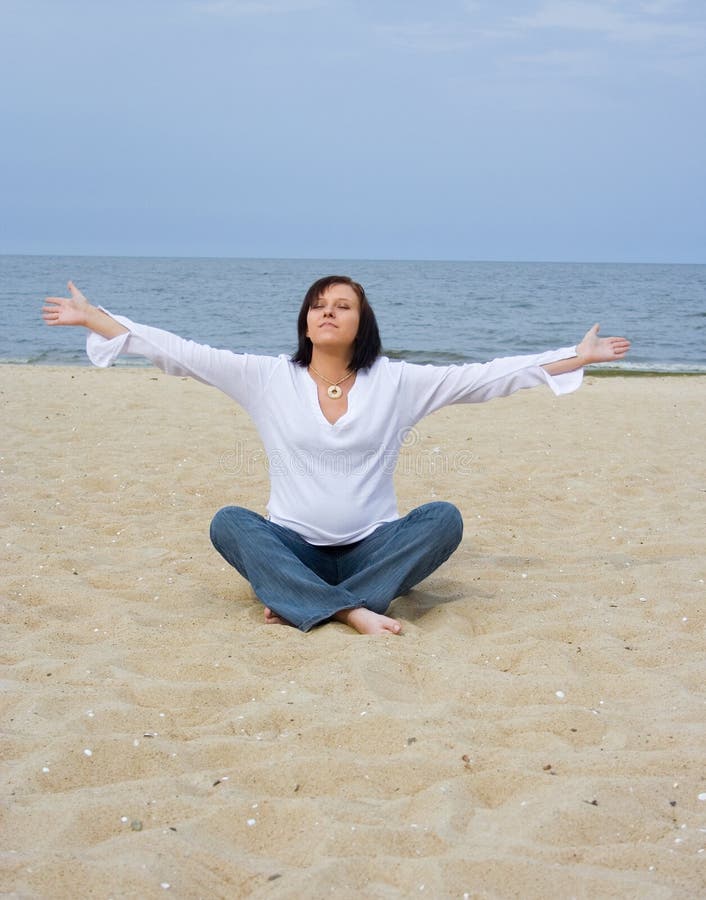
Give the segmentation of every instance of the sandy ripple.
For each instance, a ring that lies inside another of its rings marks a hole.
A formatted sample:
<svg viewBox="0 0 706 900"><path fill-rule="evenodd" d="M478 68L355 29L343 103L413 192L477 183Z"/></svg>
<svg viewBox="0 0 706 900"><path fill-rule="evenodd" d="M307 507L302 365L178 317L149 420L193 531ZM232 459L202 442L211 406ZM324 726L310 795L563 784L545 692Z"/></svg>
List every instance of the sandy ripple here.
<svg viewBox="0 0 706 900"><path fill-rule="evenodd" d="M704 379L590 379L580 394L558 401L539 391L483 407L445 410L420 425L416 465L402 466L397 478L402 507L447 497L460 505L467 526L463 545L445 568L393 607L406 625L402 638L367 639L332 624L308 634L262 624L262 611L243 581L226 570L207 540L211 512L230 501L262 509L267 477L259 465L238 479L232 473L234 441L260 452L248 419L213 390L146 371L2 367L0 380L9 425L2 458L6 527L3 532L2 756L5 778L0 890L15 897L345 897L692 898L706 893L705 722L703 512L706 497ZM464 463L438 467L438 458L462 449Z"/></svg>

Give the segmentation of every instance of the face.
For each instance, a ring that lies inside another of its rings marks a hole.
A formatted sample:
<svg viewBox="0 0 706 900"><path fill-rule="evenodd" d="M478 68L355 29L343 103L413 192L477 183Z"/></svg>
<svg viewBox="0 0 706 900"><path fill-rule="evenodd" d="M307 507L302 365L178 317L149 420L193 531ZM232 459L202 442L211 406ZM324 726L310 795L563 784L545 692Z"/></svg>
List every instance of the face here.
<svg viewBox="0 0 706 900"><path fill-rule="evenodd" d="M334 284L324 291L312 305L307 314L307 334L314 347L351 348L357 334L360 320L360 301L354 289L347 284Z"/></svg>

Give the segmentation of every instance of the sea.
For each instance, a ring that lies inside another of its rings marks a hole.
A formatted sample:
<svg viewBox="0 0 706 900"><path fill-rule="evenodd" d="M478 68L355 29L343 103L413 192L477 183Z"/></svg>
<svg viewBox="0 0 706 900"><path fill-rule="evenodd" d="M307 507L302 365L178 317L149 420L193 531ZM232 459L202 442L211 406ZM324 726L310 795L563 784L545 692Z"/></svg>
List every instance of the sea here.
<svg viewBox="0 0 706 900"><path fill-rule="evenodd" d="M706 265L537 262L504 262L296 259L179 258L0 255L0 362L18 364L87 365L84 336L79 329L44 326L40 310L45 296L65 296L70 278L92 302L110 310L198 341L243 352L272 355L295 352L297 315L307 287L318 277L345 273L363 284L378 320L386 356L422 363L444 364L486 360L577 343L592 323L600 322L602 335L625 335L633 342L629 357L616 368L625 373L706 374ZM145 365L144 359L120 358L118 365Z"/></svg>

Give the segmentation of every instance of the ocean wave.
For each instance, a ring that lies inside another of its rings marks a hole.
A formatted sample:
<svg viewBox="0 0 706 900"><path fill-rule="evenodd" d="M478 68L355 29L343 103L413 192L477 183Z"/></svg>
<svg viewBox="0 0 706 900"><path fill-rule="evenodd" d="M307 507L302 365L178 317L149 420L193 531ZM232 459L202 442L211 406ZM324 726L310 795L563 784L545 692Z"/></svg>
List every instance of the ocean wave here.
<svg viewBox="0 0 706 900"><path fill-rule="evenodd" d="M677 363L654 364L648 363L630 363L626 362L618 365L602 364L590 365L586 367L586 374L602 376L667 376L706 375L706 365ZM89 366L90 362L84 353L58 353L50 351L45 351L30 358L13 355L0 356L0 365ZM400 360L421 365L460 365L479 361L469 359L452 353L409 350L386 350L382 354L394 360ZM146 368L153 365L149 360L132 356L119 358L112 366L118 368Z"/></svg>

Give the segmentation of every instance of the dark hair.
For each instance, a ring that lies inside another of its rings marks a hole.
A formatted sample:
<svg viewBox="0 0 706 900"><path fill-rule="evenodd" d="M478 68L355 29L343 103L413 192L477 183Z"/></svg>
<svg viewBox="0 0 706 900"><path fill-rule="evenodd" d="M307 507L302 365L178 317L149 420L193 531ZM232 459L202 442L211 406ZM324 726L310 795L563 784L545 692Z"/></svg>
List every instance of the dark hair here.
<svg viewBox="0 0 706 900"><path fill-rule="evenodd" d="M331 275L319 279L311 285L306 294L299 313L297 325L298 333L298 348L291 361L305 367L310 364L312 355L312 341L306 336L307 328L307 315L314 303L329 288L338 284L346 285L352 288L358 297L360 305L360 318L358 330L353 347L353 354L350 367L353 371L369 368L381 354L382 346L377 321L362 286L347 276Z"/></svg>

